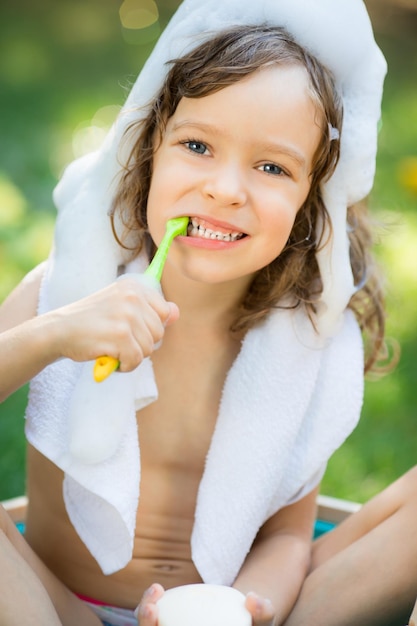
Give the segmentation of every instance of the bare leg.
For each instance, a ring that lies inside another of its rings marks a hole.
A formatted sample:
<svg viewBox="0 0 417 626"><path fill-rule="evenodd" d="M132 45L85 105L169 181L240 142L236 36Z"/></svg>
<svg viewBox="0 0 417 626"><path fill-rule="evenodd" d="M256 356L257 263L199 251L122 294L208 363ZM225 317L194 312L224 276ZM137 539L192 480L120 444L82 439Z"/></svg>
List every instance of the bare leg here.
<svg viewBox="0 0 417 626"><path fill-rule="evenodd" d="M37 626L41 625L54 626L99 626L101 623L95 615L50 572L31 549L15 527L4 509L0 505L0 613L2 626Z"/></svg>
<svg viewBox="0 0 417 626"><path fill-rule="evenodd" d="M284 626L399 626L407 624L417 593L417 467L415 467L385 490L370 501L333 531L313 543L312 566L293 611Z"/></svg>
<svg viewBox="0 0 417 626"><path fill-rule="evenodd" d="M409 626L416 626L417 624L417 602L416 602L409 621Z"/></svg>

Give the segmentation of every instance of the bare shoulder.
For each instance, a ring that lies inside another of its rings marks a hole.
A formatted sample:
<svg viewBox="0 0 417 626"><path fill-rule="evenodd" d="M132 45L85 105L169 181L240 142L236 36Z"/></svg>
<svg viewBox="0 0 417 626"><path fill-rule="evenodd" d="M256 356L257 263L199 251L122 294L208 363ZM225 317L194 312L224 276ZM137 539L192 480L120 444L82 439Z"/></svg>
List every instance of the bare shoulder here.
<svg viewBox="0 0 417 626"><path fill-rule="evenodd" d="M25 276L0 306L0 333L35 316L36 315L39 290L43 274L45 270L46 262L38 265Z"/></svg>

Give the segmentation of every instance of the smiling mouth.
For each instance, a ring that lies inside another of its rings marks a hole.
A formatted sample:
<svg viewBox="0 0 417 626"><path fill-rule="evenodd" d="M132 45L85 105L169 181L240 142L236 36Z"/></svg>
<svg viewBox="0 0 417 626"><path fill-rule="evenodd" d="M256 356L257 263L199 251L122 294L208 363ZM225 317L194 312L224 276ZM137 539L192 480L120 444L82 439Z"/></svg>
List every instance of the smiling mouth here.
<svg viewBox="0 0 417 626"><path fill-rule="evenodd" d="M193 237L216 240L229 242L233 242L246 237L245 233L234 231L228 231L224 229L215 229L209 228L203 225L200 220L192 216L188 225L187 236Z"/></svg>

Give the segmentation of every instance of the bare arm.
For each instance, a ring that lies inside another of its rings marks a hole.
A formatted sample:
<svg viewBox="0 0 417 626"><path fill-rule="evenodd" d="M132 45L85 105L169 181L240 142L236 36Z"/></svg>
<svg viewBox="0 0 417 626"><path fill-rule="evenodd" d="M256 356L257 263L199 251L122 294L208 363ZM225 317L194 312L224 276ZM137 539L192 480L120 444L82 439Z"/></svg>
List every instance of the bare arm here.
<svg viewBox="0 0 417 626"><path fill-rule="evenodd" d="M138 365L142 359L152 353L155 343L162 338L166 324L176 319L178 315L178 308L164 300L160 293L131 278L119 281L82 300L36 317L38 294L44 268L38 265L18 286L0 307L0 402L50 364L62 356L78 361L91 360L104 354L120 359L122 371L129 371Z"/></svg>
<svg viewBox="0 0 417 626"><path fill-rule="evenodd" d="M294 605L309 568L313 525L316 513L317 488L299 501L282 509L264 524L233 586L247 595L250 591L246 604L253 616L255 623L267 623L274 616L273 626L282 625Z"/></svg>
<svg viewBox="0 0 417 626"><path fill-rule="evenodd" d="M39 289L46 263L42 263L29 272L0 306L0 333L28 320L36 315Z"/></svg>
<svg viewBox="0 0 417 626"><path fill-rule="evenodd" d="M39 359L39 354L41 346L41 339L36 332L31 332L31 323L27 323L36 316L39 287L46 264L41 264L31 271L11 293L3 303L0 308L0 401L4 400L10 394L25 383L43 367Z"/></svg>

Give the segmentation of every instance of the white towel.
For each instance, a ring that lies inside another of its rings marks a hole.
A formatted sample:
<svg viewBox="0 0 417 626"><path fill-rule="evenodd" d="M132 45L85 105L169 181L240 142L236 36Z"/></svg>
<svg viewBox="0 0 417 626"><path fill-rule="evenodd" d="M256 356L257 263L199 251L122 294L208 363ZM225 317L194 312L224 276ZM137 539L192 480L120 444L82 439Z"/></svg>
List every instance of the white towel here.
<svg viewBox="0 0 417 626"><path fill-rule="evenodd" d="M278 311L273 313L263 325L248 332L240 353L227 378L216 427L199 492L192 542L193 560L206 583L232 584L261 526L274 512L304 496L321 480L328 459L355 427L360 413L363 396L363 353L360 333L352 312L346 312L340 332L323 347L303 312Z"/></svg>
<svg viewBox="0 0 417 626"><path fill-rule="evenodd" d="M249 331L225 384L218 419L199 492L192 541L192 557L204 582L219 584L232 583L262 523L277 510L300 497L320 480L329 457L356 425L361 409L363 386L363 358L360 332L351 312L346 312L340 332L324 346L304 312L277 309L259 326ZM92 364L81 365L64 359L49 366L31 382L26 431L30 443L65 472L64 493L68 514L76 530L105 573L109 574L124 567L131 559L140 481L140 459L134 403L153 401L157 395L150 358L145 360L132 374L113 374L109 386L95 385L99 393L90 400L88 418L101 425L96 434L99 442L107 418L112 420L114 407L125 426L112 456L96 464L85 464L70 451L68 417L76 390L92 377ZM48 280L41 289L40 311L47 310ZM91 434L91 426L86 424L87 437Z"/></svg>

